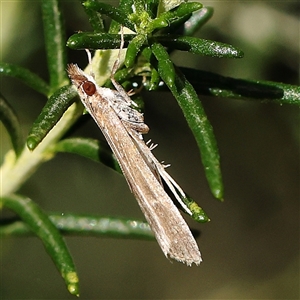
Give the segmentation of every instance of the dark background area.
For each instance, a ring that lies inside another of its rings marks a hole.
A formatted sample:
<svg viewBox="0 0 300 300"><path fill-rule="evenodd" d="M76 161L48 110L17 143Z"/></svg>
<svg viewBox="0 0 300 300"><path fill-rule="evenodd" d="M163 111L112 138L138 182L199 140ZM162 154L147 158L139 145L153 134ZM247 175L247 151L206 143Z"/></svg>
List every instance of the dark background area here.
<svg viewBox="0 0 300 300"><path fill-rule="evenodd" d="M187 219L191 227L201 231L197 241L202 252L203 262L199 267L189 267L175 262L171 263L165 258L156 242L88 237L66 237L67 243L75 261L81 282L81 299L299 299L299 108L295 106L199 96L213 126L220 150L225 192L225 202L221 203L212 197L205 179L198 148L175 100L169 92L143 92L145 103L145 120L151 129L148 135L159 147L153 152L159 159L171 164L170 173L209 215L211 222L202 225ZM214 17L198 32L197 37L224 42L238 47L244 51L246 57L237 60L210 58L179 52L174 53L173 59L176 64L218 73L225 76L245 79L277 81L292 84L299 84L299 56L300 34L298 1L252 1L202 1L203 5L215 7ZM41 166L19 192L30 197L47 211L87 213L144 219L142 214L123 177L106 167L75 155L60 154L52 160ZM2 299L71 299L61 278L39 240L32 238L11 238L0 241L1 261L0 294ZM1 61L22 65L48 79L39 2L30 1L1 1ZM1 91L17 112L27 134L31 124L39 113L45 102L44 98L12 78L1 77ZM67 24L67 37L80 30L90 30L79 1L62 1ZM72 135L103 138L95 124L90 120L81 128ZM87 61L85 51L69 51L69 61L84 66ZM11 142L1 124L1 160Z"/></svg>

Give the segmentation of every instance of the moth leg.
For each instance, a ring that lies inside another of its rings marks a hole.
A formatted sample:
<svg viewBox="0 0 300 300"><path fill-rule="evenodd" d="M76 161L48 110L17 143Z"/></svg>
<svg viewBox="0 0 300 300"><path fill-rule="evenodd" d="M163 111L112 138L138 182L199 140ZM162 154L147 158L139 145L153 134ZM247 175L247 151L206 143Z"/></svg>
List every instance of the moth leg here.
<svg viewBox="0 0 300 300"><path fill-rule="evenodd" d="M123 27L121 24L121 40L120 47L117 59L115 61L112 69L110 78L115 88L119 93L121 95L125 102L129 103L134 106L137 106L137 104L131 100L130 96L127 93L124 89L121 84L120 84L115 80L114 76L116 72L120 66L120 62L121 52L124 46L124 36Z"/></svg>
<svg viewBox="0 0 300 300"><path fill-rule="evenodd" d="M144 75L143 74L142 85L136 89L132 89L127 92L127 95L130 97L141 92L143 90L145 82L146 82L146 76Z"/></svg>

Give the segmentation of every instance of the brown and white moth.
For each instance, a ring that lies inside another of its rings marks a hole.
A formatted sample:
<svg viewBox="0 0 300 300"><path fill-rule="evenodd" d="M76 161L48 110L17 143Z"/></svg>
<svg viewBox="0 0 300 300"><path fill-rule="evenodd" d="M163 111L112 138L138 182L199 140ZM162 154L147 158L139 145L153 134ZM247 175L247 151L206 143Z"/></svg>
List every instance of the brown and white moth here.
<svg viewBox="0 0 300 300"><path fill-rule="evenodd" d="M142 135L150 130L144 122L143 115L134 108L135 105L121 85L114 80L114 74L119 64L117 60L112 71L111 78L116 90L100 87L96 83L94 77L85 73L76 64L69 64L67 71L73 84L77 89L80 98L83 104L101 130L117 159L130 188L156 237L157 241L166 257L185 263L190 266L194 263L198 266L202 260L198 246L188 226L175 205L164 189L162 180L166 183L186 212L191 213L181 199L186 197L183 191L170 175L166 172L165 167L155 157L151 151L153 147L144 143Z"/></svg>

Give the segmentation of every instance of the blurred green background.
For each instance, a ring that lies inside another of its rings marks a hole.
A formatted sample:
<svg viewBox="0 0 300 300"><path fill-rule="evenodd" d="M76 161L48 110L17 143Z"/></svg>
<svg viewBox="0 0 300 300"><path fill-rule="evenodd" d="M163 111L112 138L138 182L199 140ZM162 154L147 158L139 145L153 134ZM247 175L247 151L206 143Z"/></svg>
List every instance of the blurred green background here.
<svg viewBox="0 0 300 300"><path fill-rule="evenodd" d="M158 159L171 163L170 173L181 185L204 209L211 219L210 223L201 225L187 219L190 226L202 232L198 240L204 262L198 267L189 267L175 262L171 263L165 258L156 242L87 237L66 237L67 243L75 261L81 282L81 299L299 299L299 107L199 96L213 126L220 150L225 188L225 203L220 203L211 196L203 171L197 146L173 97L168 93L157 92L145 93L145 119L151 130L147 136L160 145L154 152ZM235 60L202 57L180 52L174 53L173 58L176 64L205 70L236 78L278 81L291 84L299 84L299 58L300 36L299 15L300 9L298 1L202 1L203 5L215 7L214 17L197 33L199 37L231 44L242 49L246 55L243 59ZM44 164L22 188L19 192L30 197L47 211L87 213L144 219L124 179L106 167L75 155L61 154L54 159ZM71 299L59 274L37 238L11 238L0 241L1 260L0 299ZM40 7L39 1L5 1L1 0L1 61L17 64L26 67L47 79L47 74ZM25 135L45 103L45 99L16 80L1 77L1 91L17 112L22 123ZM78 0L62 1L67 29L67 37L80 30L91 30ZM95 124L90 120L72 135L103 138ZM85 51L69 51L69 62L75 62L84 67L87 61ZM1 124L1 161L11 142Z"/></svg>

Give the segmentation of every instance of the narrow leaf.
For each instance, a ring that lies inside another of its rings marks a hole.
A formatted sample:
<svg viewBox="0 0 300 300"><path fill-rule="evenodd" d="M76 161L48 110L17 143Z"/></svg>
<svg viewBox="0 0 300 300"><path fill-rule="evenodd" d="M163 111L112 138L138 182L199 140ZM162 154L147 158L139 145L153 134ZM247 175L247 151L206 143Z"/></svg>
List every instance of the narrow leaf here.
<svg viewBox="0 0 300 300"><path fill-rule="evenodd" d="M35 90L40 93L47 96L49 95L49 91L50 89L48 84L42 79L37 75L24 68L12 64L6 63L0 63L0 74L2 74L6 76L8 76L21 80L22 82Z"/></svg>
<svg viewBox="0 0 300 300"><path fill-rule="evenodd" d="M132 13L132 8L135 2L135 0L120 0L119 3L119 7L117 8L127 15L131 13Z"/></svg>
<svg viewBox="0 0 300 300"><path fill-rule="evenodd" d="M157 14L159 3L162 1L158 0L148 0L146 5L144 5L144 9L150 17L154 19L156 16L157 18Z"/></svg>
<svg viewBox="0 0 300 300"><path fill-rule="evenodd" d="M162 14L162 13L170 10L174 8L182 3L186 2L186 0L160 0L159 2L158 11L158 15Z"/></svg>
<svg viewBox="0 0 300 300"><path fill-rule="evenodd" d="M147 39L147 36L142 34L138 34L132 39L128 46L124 63L127 68L132 67L134 63L137 58L139 51L140 53L141 48Z"/></svg>
<svg viewBox="0 0 300 300"><path fill-rule="evenodd" d="M218 42L192 37L183 36L167 35L154 37L157 41L167 47L183 51L187 51L195 54L208 56L222 58L242 58L244 54L243 52L234 46Z"/></svg>
<svg viewBox="0 0 300 300"><path fill-rule="evenodd" d="M0 119L6 128L10 137L12 142L13 148L17 156L20 154L24 145L24 142L21 129L16 113L6 100L0 93Z"/></svg>
<svg viewBox="0 0 300 300"><path fill-rule="evenodd" d="M46 250L51 257L64 280L70 293L73 295L79 295L78 277L75 268L72 258L62 237L58 230L43 211L29 198L19 195L11 195L0 199L4 206L12 210L20 216L20 217L29 227L42 241Z"/></svg>
<svg viewBox="0 0 300 300"><path fill-rule="evenodd" d="M116 159L107 143L98 140L85 138L68 138L70 139L65 139L59 142L55 146L54 151L61 152L65 152L70 153L77 154L95 161L101 162L107 166L118 172L122 175L122 172Z"/></svg>
<svg viewBox="0 0 300 300"><path fill-rule="evenodd" d="M126 15L126 19L128 15L132 13L132 6L134 2L134 0L120 0L119 3L118 9L125 15ZM109 28L109 33L118 33L120 30L120 24L124 24L117 21L113 19ZM128 20L129 22L131 21L129 20ZM128 28L130 28L129 26Z"/></svg>
<svg viewBox="0 0 300 300"><path fill-rule="evenodd" d="M173 63L170 58L168 53L166 51L161 45L157 43L153 43L151 46L151 49L156 58L159 57L159 61L157 58L158 64L158 72L160 76L165 82L168 86L173 86L174 88L175 80L175 71Z"/></svg>
<svg viewBox="0 0 300 300"><path fill-rule="evenodd" d="M155 240L153 233L148 223L141 221L130 219L109 217L93 215L88 215L68 213L52 213L47 215L55 227L65 235L78 235L103 237L124 238L150 240ZM0 234L2 237L9 236L18 236L31 235L33 233L28 225L21 220L11 219L9 220L2 220L0 224Z"/></svg>
<svg viewBox="0 0 300 300"><path fill-rule="evenodd" d="M298 86L275 82L267 81L254 81L221 76L221 75L205 71L181 67L180 68L187 78L192 84L198 93L220 97L248 100L259 100L264 103L271 102L281 104L285 104L300 105L300 87Z"/></svg>
<svg viewBox="0 0 300 300"><path fill-rule="evenodd" d="M66 86L61 88L51 96L42 110L40 114L34 123L27 138L27 145L30 150L34 150L37 145L42 141L47 134L55 125L59 120L63 114L67 109L74 101L74 97L77 95L77 91L71 86Z"/></svg>
<svg viewBox="0 0 300 300"><path fill-rule="evenodd" d="M267 81L245 81L251 84L256 84L262 86L268 86L269 88L278 89L276 90L280 89L283 93L283 95L281 98L277 98L274 102L276 102L280 104L291 104L300 106L300 86L297 86L283 83ZM265 100L266 103L269 100Z"/></svg>
<svg viewBox="0 0 300 300"><path fill-rule="evenodd" d="M95 33L96 32L104 32L105 30L105 29L102 17L101 19L101 14L94 10L89 8L84 5L85 1L86 0L81 0L81 2L83 5L85 12L87 15L89 19L89 23L92 27Z"/></svg>
<svg viewBox="0 0 300 300"><path fill-rule="evenodd" d="M62 18L62 11L59 4L60 1L56 0L42 0L42 7L44 30L45 39L49 73L50 77L50 81L51 93L69 82L65 69L67 60L66 59L66 51L65 44L66 40L65 35L65 30Z"/></svg>
<svg viewBox="0 0 300 300"><path fill-rule="evenodd" d="M156 69L153 68L151 71L151 76L149 86L149 91L153 90L157 90L159 86L160 80L161 82L160 77Z"/></svg>
<svg viewBox="0 0 300 300"><path fill-rule="evenodd" d="M151 31L169 26L173 23L184 17L189 15L193 12L198 10L202 8L202 4L198 2L185 2L180 4L180 5L173 9L162 13L155 19L149 24L149 31Z"/></svg>
<svg viewBox="0 0 300 300"><path fill-rule="evenodd" d="M198 11L194 12L192 16L185 22L184 27L184 36L192 36L209 20L212 16L214 11L212 7L203 7Z"/></svg>
<svg viewBox="0 0 300 300"><path fill-rule="evenodd" d="M189 197L184 197L186 198L182 198L183 202L185 203L192 213L192 215L191 217L196 221L200 223L205 223L210 221L209 217L207 215L203 209L191 198Z"/></svg>
<svg viewBox="0 0 300 300"><path fill-rule="evenodd" d="M100 49L120 49L120 34L100 33L84 32L86 33L78 33L73 35L69 38L67 42L67 46L72 49L76 50L91 49L95 50ZM128 44L136 35L129 34L125 34L124 36L125 48Z"/></svg>
<svg viewBox="0 0 300 300"><path fill-rule="evenodd" d="M111 18L118 23L123 25L128 28L134 31L135 30L134 25L134 24L130 22L126 14L120 9L109 4L102 3L95 0L90 0L83 3L83 4L86 8L94 10Z"/></svg>
<svg viewBox="0 0 300 300"><path fill-rule="evenodd" d="M162 45L158 44L151 49L158 62L157 68L160 75L167 85L176 99L183 112L188 124L192 131L199 147L202 161L207 179L211 190L214 196L218 199L223 200L223 186L220 165L220 160L216 141L213 133L213 129L208 119L195 91L191 85L180 71L176 69L176 75L174 84L169 84L169 78L165 78L165 71L162 71L161 67L167 53ZM153 61L148 55L148 59L153 63ZM144 52L144 54L149 55L149 52ZM166 54L162 54L164 50Z"/></svg>
<svg viewBox="0 0 300 300"><path fill-rule="evenodd" d="M146 8L144 7L148 4L144 3L147 1L143 0L133 0L133 5L134 9L133 10L138 14L140 14L146 11L145 10Z"/></svg>
<svg viewBox="0 0 300 300"><path fill-rule="evenodd" d="M218 149L212 126L209 121L195 91L192 86L178 70L176 81L176 88L169 87L177 100L183 112L188 124L194 135L201 153L201 157L207 179L211 190L214 196L219 200L223 200L223 187L222 176L220 166L220 158Z"/></svg>

